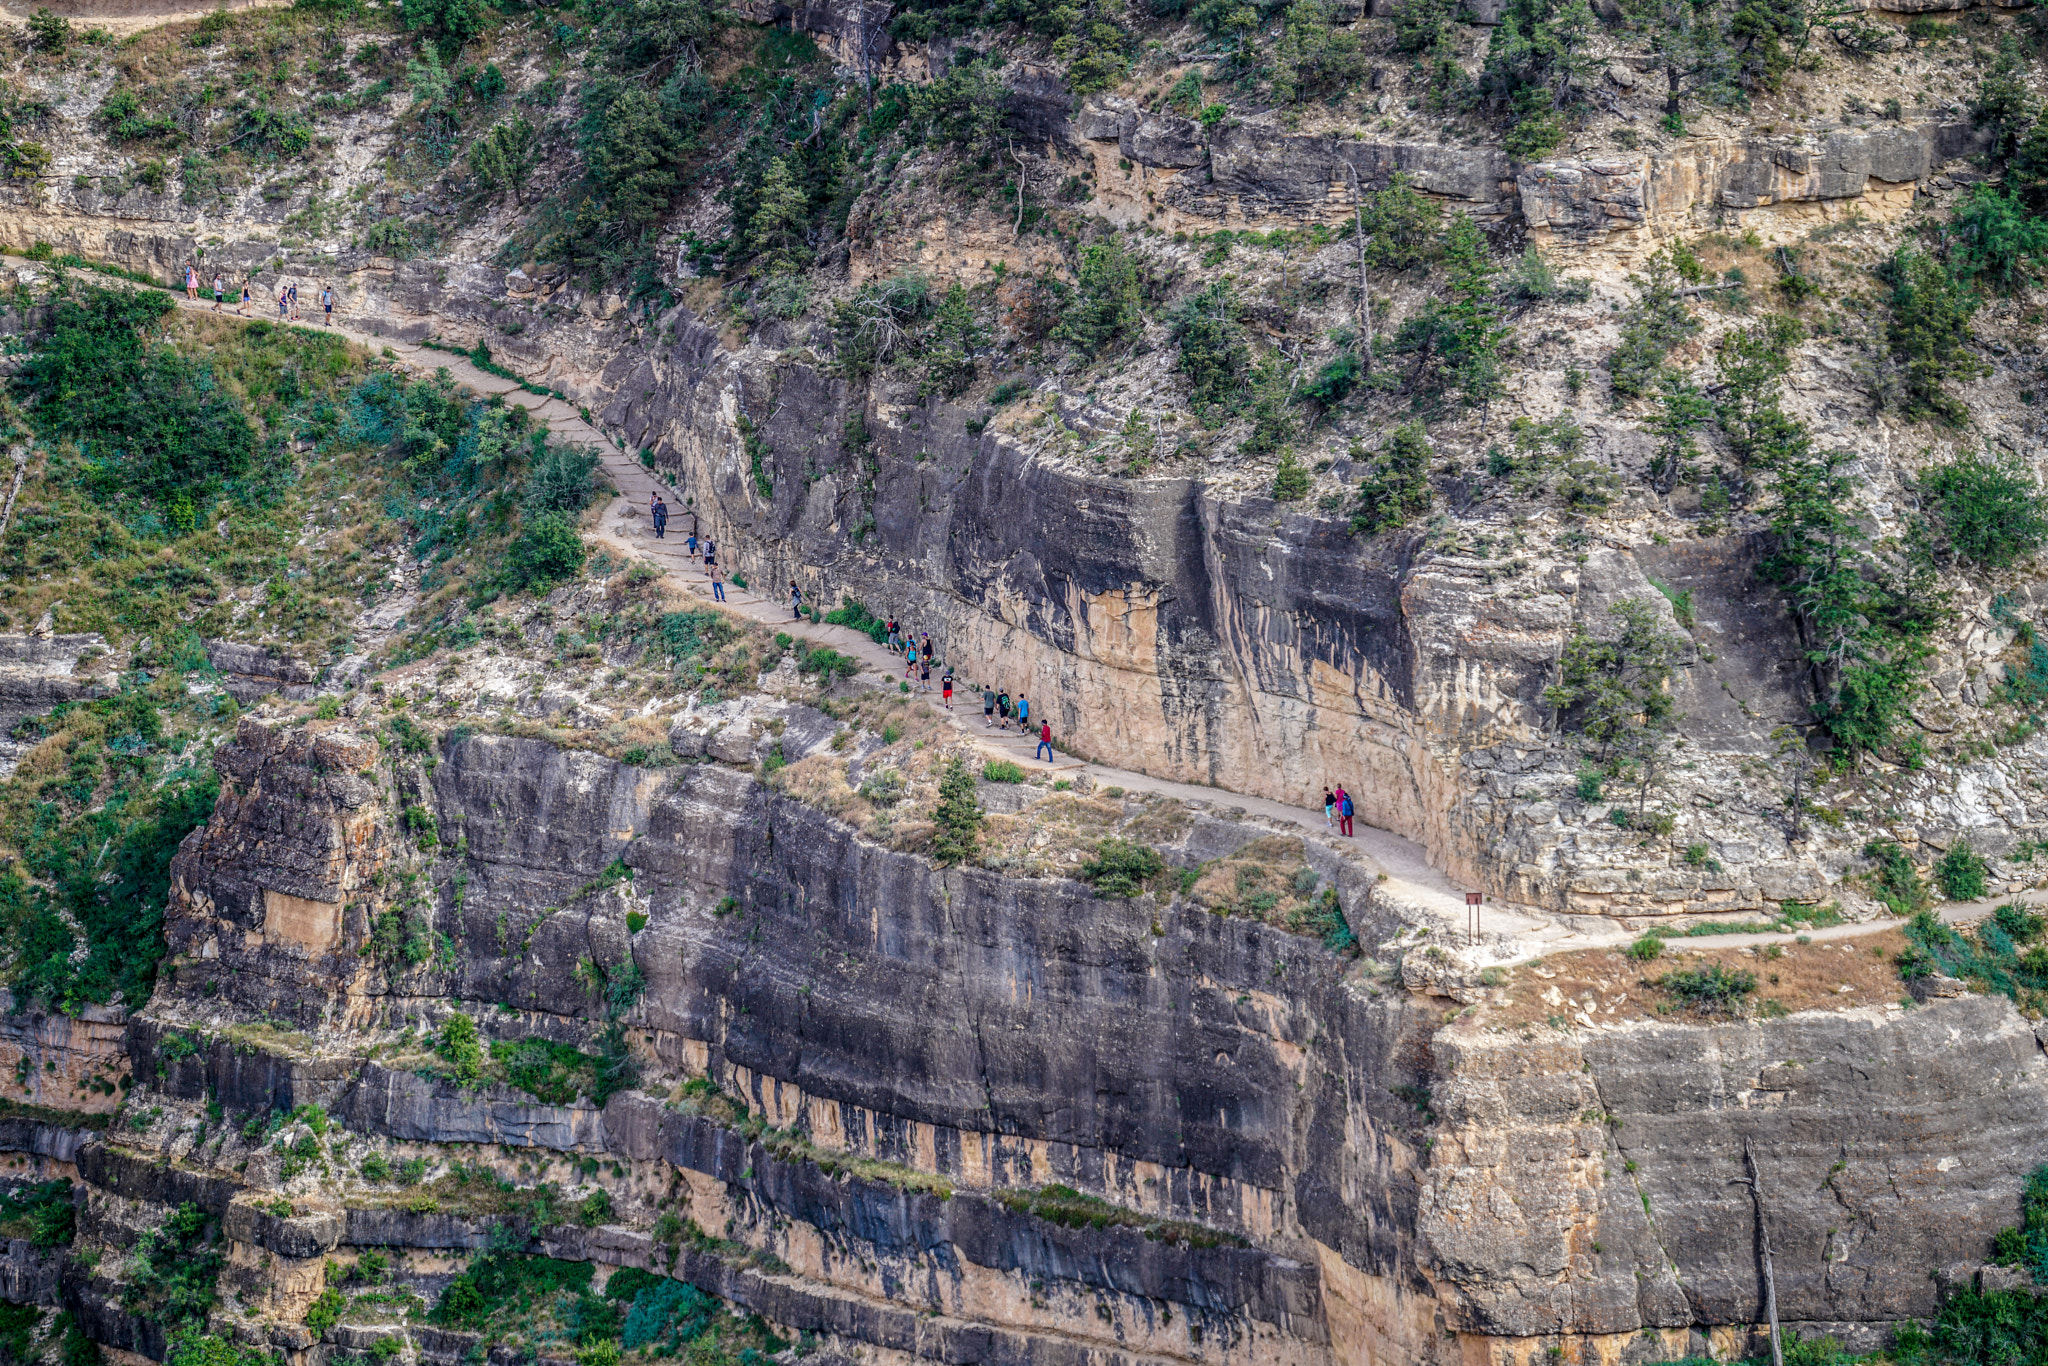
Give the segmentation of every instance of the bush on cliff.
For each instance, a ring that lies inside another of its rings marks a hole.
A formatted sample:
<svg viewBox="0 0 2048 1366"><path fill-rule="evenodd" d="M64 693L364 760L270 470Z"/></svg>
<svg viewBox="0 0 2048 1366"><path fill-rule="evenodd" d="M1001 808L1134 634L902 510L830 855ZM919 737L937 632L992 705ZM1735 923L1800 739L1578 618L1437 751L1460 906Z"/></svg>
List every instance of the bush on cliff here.
<svg viewBox="0 0 2048 1366"><path fill-rule="evenodd" d="M122 1308L154 1319L171 1334L188 1325L199 1326L219 1300L215 1285L225 1261L224 1244L217 1238L217 1220L189 1201L175 1208L158 1228L142 1235L128 1270L129 1279L122 1295Z"/></svg>
<svg viewBox="0 0 2048 1366"><path fill-rule="evenodd" d="M2048 540L2048 502L2030 469L2018 462L1990 455L1965 455L1921 473L1920 489L1931 497L1952 554L1979 567L2004 568L2037 552Z"/></svg>
<svg viewBox="0 0 2048 1366"><path fill-rule="evenodd" d="M1146 882L1162 873L1166 866L1162 857L1149 847L1116 837L1109 837L1099 842L1092 857L1081 865L1077 876L1092 887L1098 897L1109 899L1129 898L1141 893Z"/></svg>

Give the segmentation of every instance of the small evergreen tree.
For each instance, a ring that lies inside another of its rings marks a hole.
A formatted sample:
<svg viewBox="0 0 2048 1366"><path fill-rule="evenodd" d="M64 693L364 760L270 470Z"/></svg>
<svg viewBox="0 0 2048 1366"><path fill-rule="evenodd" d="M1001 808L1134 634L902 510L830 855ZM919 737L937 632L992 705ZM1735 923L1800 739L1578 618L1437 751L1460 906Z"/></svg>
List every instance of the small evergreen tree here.
<svg viewBox="0 0 2048 1366"><path fill-rule="evenodd" d="M949 288L934 313L925 342L925 370L920 393L957 396L973 383L978 369L978 356L988 346L988 333L977 317L963 286L956 282Z"/></svg>
<svg viewBox="0 0 2048 1366"><path fill-rule="evenodd" d="M1501 325L1493 284L1497 272L1485 237L1468 214L1452 214L1444 235L1444 251L1450 300L1443 312L1445 326L1440 344L1449 381L1466 406L1477 406L1490 400L1500 390L1499 347L1507 329Z"/></svg>
<svg viewBox="0 0 2048 1366"><path fill-rule="evenodd" d="M1908 418L1930 418L1951 426L1961 426L1969 416L1962 403L1946 390L1949 381L1974 379L1991 372L1969 352L1970 324L1979 305L1979 300L1938 261L1917 249L1900 248L1888 262L1883 273L1891 286L1886 342L1896 372L1892 379L1898 408Z"/></svg>
<svg viewBox="0 0 2048 1366"><path fill-rule="evenodd" d="M1754 325L1725 333L1717 349L1717 363L1721 381L1713 410L1732 452L1744 467L1783 445L1796 425L1783 413L1778 389L1791 365L1791 349L1803 334L1797 320L1785 315L1774 315Z"/></svg>
<svg viewBox="0 0 2048 1366"><path fill-rule="evenodd" d="M1435 493L1427 477L1431 449L1421 422L1411 422L1396 428L1360 483L1358 497L1351 521L1352 533L1369 535L1406 525L1411 520L1428 512ZM1358 460L1364 453L1354 446L1353 459Z"/></svg>
<svg viewBox="0 0 2048 1366"><path fill-rule="evenodd" d="M1170 332L1179 350L1179 368L1188 381L1191 405L1199 408L1236 406L1250 361L1234 293L1227 281L1219 280L1185 299L1169 317Z"/></svg>
<svg viewBox="0 0 2048 1366"><path fill-rule="evenodd" d="M974 777L964 760L956 756L948 761L939 786L939 799L934 812L934 856L942 867L971 861L977 856L979 836L986 817L977 802Z"/></svg>
<svg viewBox="0 0 2048 1366"><path fill-rule="evenodd" d="M1697 332L1700 326L1679 292L1684 275L1697 273L1697 262L1684 249L1660 251L1651 257L1642 276L1631 276L1638 296L1624 316L1621 338L1607 363L1616 400L1636 399L1647 393L1656 381L1671 349Z"/></svg>
<svg viewBox="0 0 2048 1366"><path fill-rule="evenodd" d="M1294 0L1285 13L1281 37L1271 50L1269 61L1270 82L1274 98L1282 104L1296 104L1313 95L1334 91L1340 93L1364 74L1366 61L1360 37L1348 28L1339 26L1329 0Z"/></svg>
<svg viewBox="0 0 2048 1366"><path fill-rule="evenodd" d="M1638 787L1637 815L1640 819L1679 716L1670 689L1675 667L1685 654L1684 642L1664 630L1651 600L1638 598L1619 601L1608 609L1618 626L1610 638L1596 637L1581 625L1567 643L1559 664L1559 681L1544 693L1544 703L1558 711L1562 726L1583 736L1592 747L1592 754L1611 771L1632 773Z"/></svg>
<svg viewBox="0 0 2048 1366"><path fill-rule="evenodd" d="M1054 333L1092 359L1137 333L1143 324L1136 264L1119 241L1112 239L1089 246L1083 254L1073 301Z"/></svg>

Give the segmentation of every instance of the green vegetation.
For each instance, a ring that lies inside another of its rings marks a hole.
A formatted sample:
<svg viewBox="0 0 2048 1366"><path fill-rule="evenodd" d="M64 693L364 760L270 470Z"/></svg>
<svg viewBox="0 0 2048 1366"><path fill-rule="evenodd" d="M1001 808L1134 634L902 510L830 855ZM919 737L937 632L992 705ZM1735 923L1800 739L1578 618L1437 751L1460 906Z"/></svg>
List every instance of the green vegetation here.
<svg viewBox="0 0 2048 1366"><path fill-rule="evenodd" d="M1873 897L1887 906L1894 915L1909 915L1921 910L1929 903L1929 889L1903 847L1894 840L1881 839L1868 842L1861 853L1874 864L1865 879Z"/></svg>
<svg viewBox="0 0 2048 1366"><path fill-rule="evenodd" d="M150 683L135 679L115 697L60 706L17 727L17 738L43 740L0 791L0 838L16 852L0 866L0 923L9 929L15 950L6 978L20 1009L34 1004L72 1015L94 1002L147 1000L163 949L160 929L168 900L170 863L182 838L210 816L219 780L202 758L180 753L192 741L211 734L209 708L183 696L182 676Z"/></svg>
<svg viewBox="0 0 2048 1366"><path fill-rule="evenodd" d="M1699 1014L1725 1014L1733 1011L1755 992L1759 981L1753 972L1713 964L1702 968L1675 970L1649 983L1671 994L1679 1002L1689 1005Z"/></svg>
<svg viewBox="0 0 2048 1366"><path fill-rule="evenodd" d="M1648 795L1664 765L1669 742L1679 719L1669 687L1674 669L1686 653L1684 641L1665 632L1650 599L1627 599L1609 607L1615 622L1609 637L1596 636L1582 624L1566 644L1560 664L1559 681L1544 692L1544 704L1558 710L1562 726L1584 738L1588 754L1607 777L1632 779L1638 791L1634 823L1644 822Z"/></svg>
<svg viewBox="0 0 2048 1366"><path fill-rule="evenodd" d="M1896 961L1901 977L1908 982L1938 973L1964 981L1981 991L2009 996L2024 1012L2035 1013L2048 1007L2048 944L2043 942L2044 922L2041 916L2017 905L2006 905L1971 929L1944 925L1931 911L1921 910L1904 927L1908 945Z"/></svg>
<svg viewBox="0 0 2048 1366"><path fill-rule="evenodd" d="M1962 426L1968 419L1967 409L1948 390L1948 384L1987 376L1991 370L1970 351L1970 324L1981 301L1948 267L1931 255L1911 248L1900 248L1885 265L1883 276L1890 289L1885 340L1892 367L1885 380L1887 400L1909 419L1930 419L1949 426Z"/></svg>
<svg viewBox="0 0 2048 1366"><path fill-rule="evenodd" d="M1117 837L1110 837L1098 842L1092 857L1081 865L1077 876L1094 888L1097 896L1107 899L1128 898L1138 895L1144 888L1145 883L1164 872L1166 865L1161 856L1152 848Z"/></svg>
<svg viewBox="0 0 2048 1366"><path fill-rule="evenodd" d="M1624 315L1620 341L1607 362L1616 401L1636 399L1649 394L1659 378L1671 349L1698 333L1700 326L1680 292L1683 284L1696 283L1702 277L1699 262L1680 244L1659 251L1648 260L1643 276L1631 276L1637 296Z"/></svg>
<svg viewBox="0 0 2048 1366"><path fill-rule="evenodd" d="M826 624L841 625L866 634L877 644L885 643L887 636L886 621L873 616L863 604L850 596L842 597L841 607L825 614L823 620Z"/></svg>
<svg viewBox="0 0 2048 1366"><path fill-rule="evenodd" d="M1149 1240L1193 1248L1249 1245L1241 1236L1185 1221L1165 1221L1133 1211L1057 1183L1030 1191L998 1191L996 1198L1012 1212L1031 1215L1063 1227L1103 1229L1116 1226L1140 1228Z"/></svg>
<svg viewBox="0 0 2048 1366"><path fill-rule="evenodd" d="M2030 470L2020 463L1989 454L1961 456L1922 472L1919 485L1931 500L1952 554L1978 567L2005 568L2038 552L2048 541L2048 501Z"/></svg>
<svg viewBox="0 0 2048 1366"><path fill-rule="evenodd" d="M465 1085L474 1085L482 1080L484 1053L474 1021L465 1014L456 1011L445 1023L435 1046L440 1057L452 1066L456 1080Z"/></svg>
<svg viewBox="0 0 2048 1366"><path fill-rule="evenodd" d="M1188 383L1190 404L1197 409L1236 407L1250 364L1250 353L1244 337L1238 302L1228 281L1217 281L1185 298L1168 316L1169 331L1179 351L1178 367Z"/></svg>
<svg viewBox="0 0 2048 1366"><path fill-rule="evenodd" d="M0 1237L26 1239L37 1249L45 1250L68 1246L74 1237L75 1207L71 1181L60 1178L43 1182L20 1185L0 1195Z"/></svg>
<svg viewBox="0 0 2048 1366"><path fill-rule="evenodd" d="M172 1211L158 1228L145 1234L136 1244L121 1302L123 1309L155 1319L173 1336L189 1326L199 1327L218 1300L216 1282L225 1262L225 1246L218 1236L217 1220L195 1205L185 1202Z"/></svg>
<svg viewBox="0 0 2048 1366"><path fill-rule="evenodd" d="M1428 476L1431 448L1421 422L1411 422L1395 428L1382 449L1374 455L1358 486L1357 502L1350 521L1353 534L1370 535L1408 525L1412 520L1428 513L1435 498ZM1354 448L1352 457L1355 462L1365 457L1361 448Z"/></svg>
<svg viewBox="0 0 2048 1366"><path fill-rule="evenodd" d="M1024 782L1026 775L1024 769L1010 760L989 760L984 764L981 775L984 780L994 783L1014 784Z"/></svg>
<svg viewBox="0 0 2048 1366"><path fill-rule="evenodd" d="M615 1270L601 1293L592 1290L593 1265L504 1252L483 1253L449 1284L426 1318L437 1325L482 1332L487 1343L573 1357L585 1363L617 1362L622 1351L654 1359L677 1358L693 1366L755 1366L791 1345L775 1336L757 1314L736 1319L723 1303L683 1283L634 1268ZM720 1246L699 1234L692 1242Z"/></svg>
<svg viewBox="0 0 2048 1366"><path fill-rule="evenodd" d="M976 799L974 779L964 760L954 757L947 762L939 787L939 800L934 811L933 853L942 867L972 861L978 854L980 832L986 818Z"/></svg>
<svg viewBox="0 0 2048 1366"><path fill-rule="evenodd" d="M1631 943L1628 952L1629 957L1639 962L1653 961L1663 953L1665 946L1664 940L1654 932L1643 935Z"/></svg>
<svg viewBox="0 0 2048 1366"><path fill-rule="evenodd" d="M1988 890L1986 861L1964 840L1957 840L1944 854L1934 867L1935 880L1946 898L1953 901L1969 901L1983 897Z"/></svg>

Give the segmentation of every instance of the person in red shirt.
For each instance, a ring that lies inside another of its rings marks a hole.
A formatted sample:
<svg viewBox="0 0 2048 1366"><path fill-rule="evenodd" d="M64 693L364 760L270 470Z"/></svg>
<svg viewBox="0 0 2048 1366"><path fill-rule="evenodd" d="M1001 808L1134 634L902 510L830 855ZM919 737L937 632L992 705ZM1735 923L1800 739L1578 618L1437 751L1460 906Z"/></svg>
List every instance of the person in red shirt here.
<svg viewBox="0 0 2048 1366"><path fill-rule="evenodd" d="M1042 721L1039 740L1035 753L1035 757L1041 757L1050 764L1053 760L1050 728L1049 721Z"/></svg>

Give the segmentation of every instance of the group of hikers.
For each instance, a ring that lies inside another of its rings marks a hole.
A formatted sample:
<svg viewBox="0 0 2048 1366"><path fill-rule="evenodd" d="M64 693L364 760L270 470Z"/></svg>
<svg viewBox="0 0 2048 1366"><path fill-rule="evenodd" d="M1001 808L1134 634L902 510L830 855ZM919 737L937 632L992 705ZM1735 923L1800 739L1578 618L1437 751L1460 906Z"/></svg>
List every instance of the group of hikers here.
<svg viewBox="0 0 2048 1366"><path fill-rule="evenodd" d="M1341 783L1333 790L1327 784L1322 792L1326 827L1335 827L1342 836L1353 837L1354 802Z"/></svg>
<svg viewBox="0 0 2048 1366"><path fill-rule="evenodd" d="M905 662L905 681L924 693L930 693L934 650L929 632L906 631L895 618L885 620L885 643L889 650L902 656ZM985 727L998 727L1007 730L1013 718L1018 732L1027 735L1032 732L1029 703L1021 691L1013 701L1007 690L983 684L982 692ZM1040 718L1034 758L1053 763L1052 734L1049 721ZM942 701L946 710L951 710L956 677L950 666L940 665ZM792 581L793 606L798 594L797 586Z"/></svg>
<svg viewBox="0 0 2048 1366"><path fill-rule="evenodd" d="M302 322L298 284L280 281L275 297L279 321ZM331 285L323 285L318 296L322 325L332 325L336 295ZM212 279L213 311L220 312L224 310L228 287L226 277L218 270ZM185 269L185 291L189 301L199 302L200 279L195 262L189 260ZM240 287L240 296L237 313L246 317L254 299L253 281L245 279Z"/></svg>
<svg viewBox="0 0 2048 1366"><path fill-rule="evenodd" d="M725 581L719 565L717 545L709 536L701 538L694 528L694 514L692 514L693 528L685 538L686 553L700 559L709 579L714 601L726 602ZM668 507L658 490L650 494L650 513L656 538L665 540L666 527L670 516Z"/></svg>

